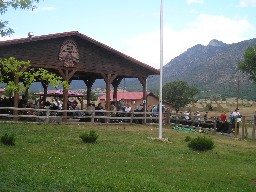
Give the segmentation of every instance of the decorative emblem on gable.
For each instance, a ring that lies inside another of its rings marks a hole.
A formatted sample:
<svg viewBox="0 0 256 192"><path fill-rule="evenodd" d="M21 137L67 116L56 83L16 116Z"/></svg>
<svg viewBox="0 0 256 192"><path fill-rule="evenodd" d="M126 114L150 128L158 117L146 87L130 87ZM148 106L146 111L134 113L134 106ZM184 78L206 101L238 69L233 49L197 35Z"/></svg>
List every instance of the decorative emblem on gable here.
<svg viewBox="0 0 256 192"><path fill-rule="evenodd" d="M72 39L68 39L64 41L61 47L59 55L59 60L62 61L63 61L65 67L73 67L75 63L78 63L79 61L79 55L77 46L75 42L76 41L70 40Z"/></svg>

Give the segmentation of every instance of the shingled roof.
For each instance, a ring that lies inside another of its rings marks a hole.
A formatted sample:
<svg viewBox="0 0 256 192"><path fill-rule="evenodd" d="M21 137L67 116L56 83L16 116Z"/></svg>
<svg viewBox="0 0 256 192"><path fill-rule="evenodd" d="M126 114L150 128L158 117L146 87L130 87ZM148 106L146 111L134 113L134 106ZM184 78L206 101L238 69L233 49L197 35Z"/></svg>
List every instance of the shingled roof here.
<svg viewBox="0 0 256 192"><path fill-rule="evenodd" d="M45 40L53 39L63 37L69 37L76 36L88 41L92 43L97 46L114 53L114 54L118 55L123 58L143 67L148 69L154 73L151 75L159 75L160 73L160 71L150 66L149 65L139 61L115 49L111 48L111 47L96 40L77 31L70 31L72 32L67 32L51 34L39 36L34 36L30 38L31 37L17 39L2 41L0 41L0 48L1 46L14 45L28 43Z"/></svg>

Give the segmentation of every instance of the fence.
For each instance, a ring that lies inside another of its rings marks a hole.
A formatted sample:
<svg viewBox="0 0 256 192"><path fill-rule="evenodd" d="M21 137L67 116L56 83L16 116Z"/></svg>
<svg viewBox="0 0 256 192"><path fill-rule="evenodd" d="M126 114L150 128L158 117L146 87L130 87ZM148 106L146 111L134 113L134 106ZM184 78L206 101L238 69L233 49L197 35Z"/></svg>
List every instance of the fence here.
<svg viewBox="0 0 256 192"><path fill-rule="evenodd" d="M50 110L49 108L43 109L26 108L4 107L0 107L0 120L23 121L33 122L56 123L68 123L77 122L100 123L138 123L142 124L151 123L159 123L159 115L151 112L145 112L133 111L128 113L119 111L116 112L104 110ZM219 127L218 121L215 120L207 122L202 121L200 122L196 122L193 120L188 121L181 118L182 115L176 115L172 116L169 111L163 112L163 123L175 125L180 125L184 127L196 130L211 131L214 135L218 131ZM255 139L255 125L250 122L252 121L247 121L245 115L242 118L242 123L240 124L241 130L241 137L243 138L248 137L249 134L252 139ZM237 137L239 134L238 124L236 122L234 125L234 137ZM248 124L252 128L251 133L248 133Z"/></svg>
<svg viewBox="0 0 256 192"><path fill-rule="evenodd" d="M0 119L4 120L23 121L27 121L52 123L57 122L57 123L64 122L75 122L79 121L79 122L102 123L157 123L159 120L158 114L150 112L146 112L134 111L127 113L128 112L116 111L116 112L104 110L52 110L48 108L44 109L25 108L5 107L0 107ZM170 113L166 112L168 113L163 113L163 122L170 121L168 117L170 117Z"/></svg>

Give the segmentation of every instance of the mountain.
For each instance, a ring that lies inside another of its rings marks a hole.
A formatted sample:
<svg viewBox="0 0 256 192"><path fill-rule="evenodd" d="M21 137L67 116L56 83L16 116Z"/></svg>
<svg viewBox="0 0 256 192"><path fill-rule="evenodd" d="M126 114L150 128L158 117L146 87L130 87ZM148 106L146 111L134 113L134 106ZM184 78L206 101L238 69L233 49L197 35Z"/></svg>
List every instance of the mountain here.
<svg viewBox="0 0 256 192"><path fill-rule="evenodd" d="M247 76L238 72L237 67L238 63L243 59L244 52L248 46L256 46L256 38L253 39L231 44L226 44L215 39L210 41L208 45L204 46L199 44L192 47L177 57L172 60L163 67L163 84L171 81L178 80L187 81L191 85L201 90L201 94L199 95L201 98L218 97L224 98L229 97L236 97L238 94L240 98L256 99L256 86L248 80ZM159 77L152 77L149 81L149 89L153 90L153 87L156 87L159 82Z"/></svg>

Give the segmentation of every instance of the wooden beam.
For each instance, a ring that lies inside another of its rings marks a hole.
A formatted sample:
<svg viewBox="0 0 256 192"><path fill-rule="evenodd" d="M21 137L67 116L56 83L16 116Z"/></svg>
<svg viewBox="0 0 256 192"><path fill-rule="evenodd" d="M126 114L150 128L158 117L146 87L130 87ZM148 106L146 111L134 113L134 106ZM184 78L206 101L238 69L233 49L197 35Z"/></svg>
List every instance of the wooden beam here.
<svg viewBox="0 0 256 192"><path fill-rule="evenodd" d="M85 82L87 89L87 107L88 105L91 101L91 94L92 86L96 79L94 78L86 78L88 79L83 79L84 83Z"/></svg>
<svg viewBox="0 0 256 192"><path fill-rule="evenodd" d="M70 69L61 69L59 68L57 69L61 76L65 81L69 81L74 75L77 71L76 69L68 70Z"/></svg>
<svg viewBox="0 0 256 192"><path fill-rule="evenodd" d="M106 84L106 110L110 110L110 86L113 81L117 76L117 74L102 74L102 76Z"/></svg>
<svg viewBox="0 0 256 192"><path fill-rule="evenodd" d="M117 77L113 80L112 84L114 88L113 99L115 103L116 108L117 106L117 102L118 104L117 97L117 91L118 87L121 82L123 78L124 77Z"/></svg>
<svg viewBox="0 0 256 192"><path fill-rule="evenodd" d="M75 69L71 70L67 69L58 69L59 72L64 80L70 83L69 80L70 82L70 80L73 76L77 70ZM67 110L68 108L68 89L63 87L63 110ZM67 112L64 112L63 115L64 116L63 121L66 121Z"/></svg>
<svg viewBox="0 0 256 192"><path fill-rule="evenodd" d="M147 78L145 77L141 77L137 79L139 79L139 80L142 85L143 89L143 108L144 112L147 112L147 90L146 89L147 85L146 87L147 82ZM144 123L146 123L146 119L144 119Z"/></svg>

